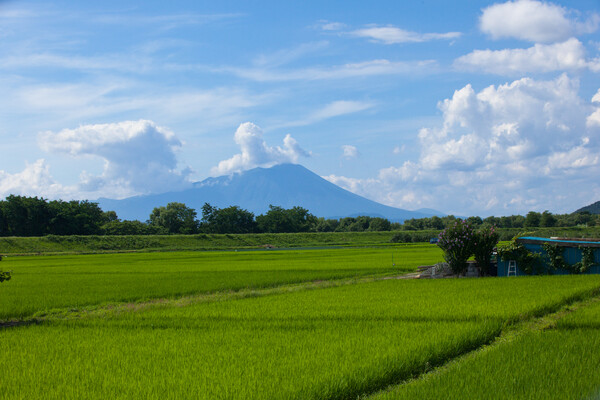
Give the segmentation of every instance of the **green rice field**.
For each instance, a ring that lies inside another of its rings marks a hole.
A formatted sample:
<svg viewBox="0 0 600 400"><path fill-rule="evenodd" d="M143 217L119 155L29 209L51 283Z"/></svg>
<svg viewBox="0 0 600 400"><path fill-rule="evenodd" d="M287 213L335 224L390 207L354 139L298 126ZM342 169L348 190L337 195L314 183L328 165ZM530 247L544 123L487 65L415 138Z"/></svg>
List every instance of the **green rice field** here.
<svg viewBox="0 0 600 400"><path fill-rule="evenodd" d="M600 302L596 301L592 305L575 311L561 319L553 326L526 332L515 339L499 345L455 363L442 371L404 385L400 385L368 398L373 400L394 399L424 399L447 398L490 399L597 399L600 394L600 351Z"/></svg>
<svg viewBox="0 0 600 400"><path fill-rule="evenodd" d="M0 285L0 307L5 323L0 329L0 398L15 399L155 399L316 399L399 398L580 398L593 395L600 385L597 373L600 357L588 349L598 348L600 316L600 275L428 280L384 279L442 259L436 246L414 245L394 250L394 266L388 248L236 252L156 253L29 257L10 257L1 262L13 269L13 279ZM540 320L554 314L562 316L546 329L524 329L508 341L502 337L514 327ZM237 297L229 294L253 288L254 295ZM204 301L180 302L181 296L200 296ZM339 282L328 287L313 286L314 281ZM294 291L272 290L290 284L296 285Z"/></svg>
<svg viewBox="0 0 600 400"><path fill-rule="evenodd" d="M267 287L298 282L386 274L390 275L414 271L418 265L438 262L442 257L438 247L429 245L413 245L394 248L260 251L133 253L88 255L7 257L2 261L2 269L13 271L13 279L0 287L0 319L21 318L38 312L65 307L79 307L107 302L136 301L160 297L171 298L188 294Z"/></svg>

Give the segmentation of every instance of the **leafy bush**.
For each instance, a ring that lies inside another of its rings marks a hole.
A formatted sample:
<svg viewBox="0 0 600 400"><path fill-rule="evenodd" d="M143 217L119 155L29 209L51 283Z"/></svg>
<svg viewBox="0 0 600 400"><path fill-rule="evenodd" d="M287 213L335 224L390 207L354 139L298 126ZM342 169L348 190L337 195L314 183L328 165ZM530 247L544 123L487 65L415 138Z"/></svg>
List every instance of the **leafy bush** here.
<svg viewBox="0 0 600 400"><path fill-rule="evenodd" d="M479 266L481 275L487 273L493 251L497 244L499 239L499 235L494 226L487 226L481 228L475 233L474 237L473 252L478 266Z"/></svg>
<svg viewBox="0 0 600 400"><path fill-rule="evenodd" d="M475 234L471 226L465 220L457 220L454 224L442 231L439 235L439 240L438 245L444 252L444 258L454 273L459 274L466 272L467 268L467 259L473 254L474 240Z"/></svg>
<svg viewBox="0 0 600 400"><path fill-rule="evenodd" d="M391 243L408 243L412 242L412 239L410 234L403 232L402 233L398 233L393 236L390 240Z"/></svg>
<svg viewBox="0 0 600 400"><path fill-rule="evenodd" d="M10 272L6 272L0 271L0 282L6 281L11 279L11 274ZM0 261L2 260L2 256L0 254Z"/></svg>

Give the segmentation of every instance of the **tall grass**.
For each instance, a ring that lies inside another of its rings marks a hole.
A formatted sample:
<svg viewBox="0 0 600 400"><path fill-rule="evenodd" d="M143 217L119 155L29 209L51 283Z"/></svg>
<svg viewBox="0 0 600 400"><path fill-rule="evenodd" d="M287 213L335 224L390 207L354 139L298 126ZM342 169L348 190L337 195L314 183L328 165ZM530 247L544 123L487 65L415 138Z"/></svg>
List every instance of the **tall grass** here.
<svg viewBox="0 0 600 400"><path fill-rule="evenodd" d="M280 295L108 315L104 317L55 322L0 331L0 363L3 367L0 391L6 398L174 398L225 398L262 399L315 398L334 399L351 398L420 373L450 358L488 342L497 336L506 322L554 309L564 302L583 296L600 287L600 276L565 276L504 279L404 281L392 280Z"/></svg>

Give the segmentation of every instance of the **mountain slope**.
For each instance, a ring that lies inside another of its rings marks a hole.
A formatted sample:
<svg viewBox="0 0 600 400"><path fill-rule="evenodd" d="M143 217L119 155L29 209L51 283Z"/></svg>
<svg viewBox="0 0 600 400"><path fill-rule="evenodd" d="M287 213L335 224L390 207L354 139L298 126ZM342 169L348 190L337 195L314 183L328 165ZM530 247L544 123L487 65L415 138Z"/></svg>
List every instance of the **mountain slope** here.
<svg viewBox="0 0 600 400"><path fill-rule="evenodd" d="M600 201L597 201L597 202L581 208L574 212L575 213L579 213L587 211L591 214L600 214Z"/></svg>
<svg viewBox="0 0 600 400"><path fill-rule="evenodd" d="M194 184L193 188L183 191L132 197L121 200L98 199L98 201L103 210L115 210L120 218L146 220L154 207L163 206L170 202L181 202L195 209L199 213L204 202L220 208L237 205L258 215L266 212L270 204L287 208L298 206L304 207L317 217L334 218L363 215L384 217L394 221L402 221L406 219L427 217L437 213L410 211L383 205L352 193L335 185L300 165L292 164L283 164L268 168L257 168L232 175L212 178Z"/></svg>

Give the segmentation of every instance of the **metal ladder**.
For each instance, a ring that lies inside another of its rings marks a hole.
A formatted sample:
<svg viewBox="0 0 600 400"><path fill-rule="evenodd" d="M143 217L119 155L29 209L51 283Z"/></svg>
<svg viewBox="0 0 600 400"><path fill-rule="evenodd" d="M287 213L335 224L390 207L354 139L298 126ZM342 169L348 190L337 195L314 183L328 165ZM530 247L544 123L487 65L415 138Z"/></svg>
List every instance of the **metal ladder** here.
<svg viewBox="0 0 600 400"><path fill-rule="evenodd" d="M513 276L517 276L517 265L515 260L510 260L508 266L507 276L511 276L511 273Z"/></svg>

